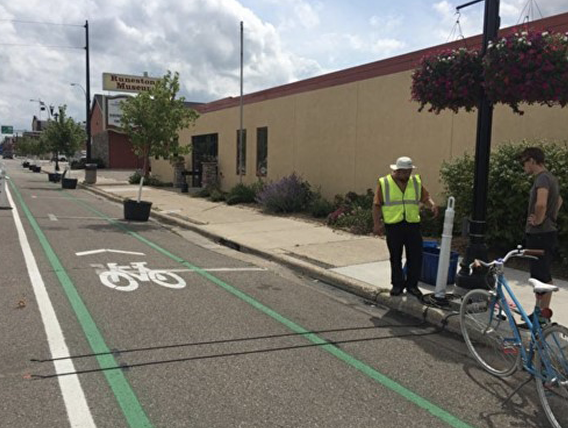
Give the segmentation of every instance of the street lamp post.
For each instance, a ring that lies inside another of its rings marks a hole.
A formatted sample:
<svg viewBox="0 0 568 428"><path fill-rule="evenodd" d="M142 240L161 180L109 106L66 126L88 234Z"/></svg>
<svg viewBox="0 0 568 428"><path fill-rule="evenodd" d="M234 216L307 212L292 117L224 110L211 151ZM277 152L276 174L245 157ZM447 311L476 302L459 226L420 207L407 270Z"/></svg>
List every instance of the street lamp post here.
<svg viewBox="0 0 568 428"><path fill-rule="evenodd" d="M86 68L86 89L85 93L86 99L86 109L87 117L86 115L87 136L86 159L87 163L90 163L92 161L91 156L92 156L91 149L91 142L90 109L90 61L89 38L89 24L87 19L85 25L85 36Z"/></svg>
<svg viewBox="0 0 568 428"><path fill-rule="evenodd" d="M86 105L86 123L85 121L86 126L87 140L86 149L87 151L86 156L87 162L91 159L91 147L90 143L91 139L90 118L89 116L90 110L90 101L87 93L84 87L78 83L71 83L70 86L78 87L84 92Z"/></svg>
<svg viewBox="0 0 568 428"><path fill-rule="evenodd" d="M91 151L91 137L90 114L90 104L89 87L87 87L87 90L81 85L77 83L71 83L70 86L76 86L82 89L85 95L86 105L86 129L87 135L85 173L85 183L92 184L96 183L96 164L92 164Z"/></svg>
<svg viewBox="0 0 568 428"><path fill-rule="evenodd" d="M467 289L482 288L486 285L486 273L479 270L469 273L469 264L476 259L487 260L487 247L485 243L487 197L493 110L493 106L482 89L481 96L478 106L478 113L476 143L472 216L469 222L469 242L465 256L461 263L461 267L456 278L456 286ZM484 23L481 56L485 55L490 41L497 39L500 22L499 12L500 0L473 0L463 5L458 6L457 10L480 2L485 1Z"/></svg>

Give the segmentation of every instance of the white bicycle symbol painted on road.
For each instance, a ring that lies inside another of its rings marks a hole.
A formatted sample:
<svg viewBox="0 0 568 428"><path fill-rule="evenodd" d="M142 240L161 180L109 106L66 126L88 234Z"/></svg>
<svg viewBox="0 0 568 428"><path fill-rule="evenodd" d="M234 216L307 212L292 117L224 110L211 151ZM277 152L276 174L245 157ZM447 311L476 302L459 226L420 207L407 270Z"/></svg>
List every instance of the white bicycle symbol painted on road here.
<svg viewBox="0 0 568 428"><path fill-rule="evenodd" d="M180 289L186 287L186 281L175 273L164 270L157 270L146 268L146 262L131 262L130 265L124 265L120 266L116 263L107 263L108 270L102 270L98 271L101 283L109 288L121 291L135 291L139 286L139 282L153 282L161 286L173 289Z"/></svg>

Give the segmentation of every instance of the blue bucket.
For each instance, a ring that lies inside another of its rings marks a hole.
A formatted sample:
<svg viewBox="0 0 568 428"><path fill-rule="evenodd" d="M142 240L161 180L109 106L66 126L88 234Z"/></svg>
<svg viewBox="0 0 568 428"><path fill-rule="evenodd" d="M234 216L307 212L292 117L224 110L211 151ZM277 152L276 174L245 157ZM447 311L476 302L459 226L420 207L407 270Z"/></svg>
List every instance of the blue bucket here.
<svg viewBox="0 0 568 428"><path fill-rule="evenodd" d="M440 249L435 247L428 247L424 246L423 251L423 260L420 281L432 285L436 285L438 265L439 261ZM455 278L458 267L458 262L459 254L451 250L450 255L450 260L448 273L447 284L450 285L455 283Z"/></svg>

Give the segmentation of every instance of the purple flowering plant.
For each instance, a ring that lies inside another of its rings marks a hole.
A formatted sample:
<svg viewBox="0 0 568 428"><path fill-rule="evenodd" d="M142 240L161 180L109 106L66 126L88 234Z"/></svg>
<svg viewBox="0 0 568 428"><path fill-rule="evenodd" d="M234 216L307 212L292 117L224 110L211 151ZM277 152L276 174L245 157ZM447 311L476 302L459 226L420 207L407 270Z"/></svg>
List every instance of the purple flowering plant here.
<svg viewBox="0 0 568 428"><path fill-rule="evenodd" d="M419 111L423 110L426 105L430 104L428 111L438 114L441 110L448 109L457 113L460 107L470 111L477 106L480 95L482 75L482 62L478 52L464 48L454 50L444 51L440 53L422 58L420 64L414 71L412 75L412 85L411 90L412 100L420 103Z"/></svg>
<svg viewBox="0 0 568 428"><path fill-rule="evenodd" d="M487 52L483 59L484 77L484 88L489 99L494 103L502 103L510 106L516 114L524 114L519 108L520 103L547 105L548 106L559 105L563 107L568 103L568 34L552 33L545 31L532 31L516 32L489 44Z"/></svg>
<svg viewBox="0 0 568 428"><path fill-rule="evenodd" d="M286 213L297 212L305 210L312 198L313 193L308 182L304 180L294 172L290 175L284 177L277 181L266 184L262 190L257 195L256 200L261 206L264 211L278 213Z"/></svg>

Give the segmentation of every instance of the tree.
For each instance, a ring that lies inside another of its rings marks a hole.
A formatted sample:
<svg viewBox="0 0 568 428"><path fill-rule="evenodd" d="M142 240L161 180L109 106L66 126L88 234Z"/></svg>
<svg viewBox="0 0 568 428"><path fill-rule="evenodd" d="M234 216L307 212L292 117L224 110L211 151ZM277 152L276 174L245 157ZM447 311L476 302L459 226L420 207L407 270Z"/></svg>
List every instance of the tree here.
<svg viewBox="0 0 568 428"><path fill-rule="evenodd" d="M190 145L180 146L178 132L194 123L199 116L197 112L184 106L184 97L175 98L180 88L179 81L179 73L172 74L169 70L166 75L156 83L150 91L144 92L121 103L122 112L121 125L123 129L131 139L135 154L144 159L143 177L148 178L148 160L150 156L167 159L188 153L190 149Z"/></svg>
<svg viewBox="0 0 568 428"><path fill-rule="evenodd" d="M45 143L46 147L51 151L55 153L56 159L56 170L59 170L58 159L59 161L59 154L64 154L68 160L78 151L82 144L86 139L86 133L82 126L71 118L66 116L66 105L59 106L59 113L54 121L49 121L47 127L39 139Z"/></svg>
<svg viewBox="0 0 568 428"><path fill-rule="evenodd" d="M35 141L29 137L19 137L16 141L14 148L16 155L21 156L29 157L37 151L32 145L39 145L39 141Z"/></svg>

